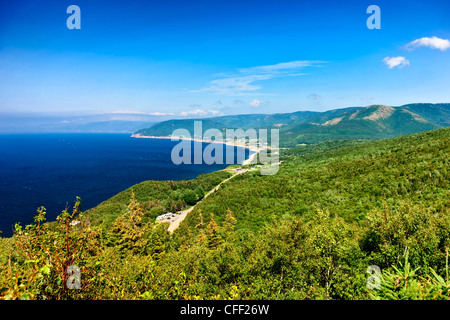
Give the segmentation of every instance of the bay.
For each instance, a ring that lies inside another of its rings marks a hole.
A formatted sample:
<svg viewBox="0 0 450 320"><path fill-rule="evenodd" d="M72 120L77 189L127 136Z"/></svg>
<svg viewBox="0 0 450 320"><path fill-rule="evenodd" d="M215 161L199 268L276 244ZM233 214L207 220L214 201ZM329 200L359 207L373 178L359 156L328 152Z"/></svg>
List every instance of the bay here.
<svg viewBox="0 0 450 320"><path fill-rule="evenodd" d="M17 221L24 225L32 223L38 207L43 206L47 209L47 220L53 220L65 208L72 208L77 196L82 198L82 211L93 207L122 191L145 180L181 180L192 179L202 173L207 173L226 168L229 164L185 164L175 165L171 160L171 150L178 142L165 139L141 139L133 138L128 134L112 134L54 133L52 134L10 134L0 135L0 226L1 236L11 236L14 225ZM224 154L230 147L223 146ZM250 152L245 149L246 160ZM202 143L203 149L209 144ZM235 148L235 160L237 153Z"/></svg>

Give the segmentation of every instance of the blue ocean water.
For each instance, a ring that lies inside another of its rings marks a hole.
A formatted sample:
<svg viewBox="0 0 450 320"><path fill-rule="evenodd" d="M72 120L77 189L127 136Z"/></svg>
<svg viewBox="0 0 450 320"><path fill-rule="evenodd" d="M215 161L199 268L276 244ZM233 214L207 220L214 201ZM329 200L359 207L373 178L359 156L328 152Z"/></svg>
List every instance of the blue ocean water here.
<svg viewBox="0 0 450 320"><path fill-rule="evenodd" d="M47 210L47 221L52 220L66 207L72 208L77 195L82 198L82 210L88 209L124 190L140 182L147 180L177 180L192 179L201 174L226 168L229 164L173 164L171 160L171 150L178 142L165 139L141 139L133 138L128 134L64 134L26 134L0 135L0 226L1 236L11 236L14 224L19 221L23 225L32 223L38 207L45 206ZM223 146L224 154L230 147ZM247 160L250 151L245 150ZM203 143L203 149L208 145Z"/></svg>

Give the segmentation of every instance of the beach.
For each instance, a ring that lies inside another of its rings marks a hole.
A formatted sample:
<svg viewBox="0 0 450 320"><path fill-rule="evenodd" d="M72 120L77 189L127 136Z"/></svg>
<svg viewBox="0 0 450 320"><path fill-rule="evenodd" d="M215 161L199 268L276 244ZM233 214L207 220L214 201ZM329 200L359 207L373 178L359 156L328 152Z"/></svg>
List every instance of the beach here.
<svg viewBox="0 0 450 320"><path fill-rule="evenodd" d="M218 143L232 146L245 148L255 153L250 155L248 159L243 162L242 165L246 165L257 162L257 156L260 151L266 149L270 149L270 147L265 147L261 148L261 147L243 144L240 144L235 141L233 142L225 141L205 140L197 139L189 137L190 138L184 137L178 137L174 138L171 136L146 136L139 134L132 134L131 137L136 138L160 139L188 140L206 143Z"/></svg>

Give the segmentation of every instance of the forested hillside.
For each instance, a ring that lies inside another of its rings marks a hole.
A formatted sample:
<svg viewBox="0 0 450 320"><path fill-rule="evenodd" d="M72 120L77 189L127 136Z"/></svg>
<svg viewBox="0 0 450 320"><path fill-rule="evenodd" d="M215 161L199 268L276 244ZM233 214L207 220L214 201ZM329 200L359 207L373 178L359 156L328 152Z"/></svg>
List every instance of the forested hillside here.
<svg viewBox="0 0 450 320"><path fill-rule="evenodd" d="M167 230L167 224L155 224L154 217L160 212L182 208L191 205L230 174L224 171L203 175L194 180L181 182L143 182L106 201L92 210L82 213L77 200L73 211L61 213L57 222L45 223L45 210L41 208L36 218L36 224L24 227L17 226L13 238L0 238L0 297L6 299L326 299L450 299L450 286L448 264L450 241L450 129L438 129L380 141L328 141L281 151L279 172L272 176L260 176L257 170L242 174L230 180L216 192L198 204L172 235ZM80 289L69 289L64 285L68 279L67 268L72 265L79 266L81 277ZM379 289L366 285L375 276L367 273L368 266L378 266L382 273Z"/></svg>
<svg viewBox="0 0 450 320"><path fill-rule="evenodd" d="M412 104L396 107L374 105L363 108L357 107L338 109L321 112L300 111L292 113L267 115L261 114L226 116L201 119L203 131L213 128L221 130L225 133L225 129L280 129L280 147L293 147L303 144L313 144L324 141L333 140L349 140L362 139L369 140L390 138L423 131L450 126L450 103L441 104ZM146 136L170 136L175 129L182 128L187 130L194 136L194 119L187 120L170 120L159 123L149 128L139 130L135 133Z"/></svg>

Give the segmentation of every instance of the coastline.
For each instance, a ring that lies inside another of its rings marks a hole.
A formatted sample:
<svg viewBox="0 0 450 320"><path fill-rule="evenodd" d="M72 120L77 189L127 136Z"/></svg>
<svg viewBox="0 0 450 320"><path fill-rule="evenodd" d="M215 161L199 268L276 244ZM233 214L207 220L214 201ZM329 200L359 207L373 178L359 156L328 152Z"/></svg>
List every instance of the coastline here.
<svg viewBox="0 0 450 320"><path fill-rule="evenodd" d="M152 178L141 178L126 185L121 185L121 179L117 179L117 184L108 188L110 194L97 193L92 197L86 188L82 189L78 188L77 194L81 196L83 200L83 212L97 208L102 203L137 184L150 180L160 181L189 180L195 179L199 175L225 170L219 168L209 171L206 164L202 164L201 169L190 173L191 177L186 177L177 175L172 177ZM26 208L22 212L22 206L13 207L15 211L20 212L21 216L20 218L10 215L5 215L5 220L0 222L0 237L13 237L13 228L16 223L21 223L25 225L32 223L34 214L29 213L36 213L36 208L44 204L47 210L46 222L55 222L56 218L63 208L55 201L55 197L48 197L44 195L44 197L36 196L37 199L35 203ZM252 151L248 155L248 159L244 160L241 165L248 165L257 155L258 149L247 146L235 144L236 147L243 147ZM30 192L32 186L24 191L20 191L22 195L26 194L27 200L27 204L32 203L36 200L31 197L40 192ZM105 136L109 139L116 139L116 135L112 134L105 135L93 133L85 133L91 135L97 138L104 139ZM119 141L128 144L131 133L121 133L119 137L124 137ZM132 137L137 138L171 139L171 137L157 137L139 136L133 134ZM47 139L47 134L37 135L32 134L32 137L46 137L45 142L54 147L55 143L49 143ZM83 136L74 132L72 137L77 138L76 143L80 143L79 138ZM46 156L58 153L53 147L50 152L46 152ZM72 195L68 195L61 193L60 197L68 199L71 199ZM25 139L27 148L34 143L30 144L29 139ZM87 139L81 142L89 141L90 143L97 142L97 140ZM52 139L58 139L60 133L51 136ZM49 189L54 194L60 190ZM68 148L73 148L68 144L63 144ZM206 143L215 141L201 141ZM76 163L83 163L83 161L76 161ZM86 184L78 182L81 186ZM114 144L106 144L117 146L115 142ZM38 142L33 145L40 145ZM105 176L109 172L105 171ZM17 146L16 141L13 145ZM43 163L51 163L47 161ZM70 155L70 152L65 153ZM65 161L62 163L69 163ZM64 171L66 173L67 167Z"/></svg>
<svg viewBox="0 0 450 320"><path fill-rule="evenodd" d="M227 145L231 146L244 148L254 152L254 153L250 154L249 158L244 161L241 165L246 165L250 164L255 160L257 156L260 151L266 149L270 149L270 147L265 147L263 148L239 144L235 142L231 143L226 141L219 142L212 140L206 140L191 138L182 137L178 137L175 139L182 140L187 140L200 142L207 143L218 143ZM158 139L167 139L172 140L172 136L146 136L139 134L132 134L131 137L134 138Z"/></svg>

